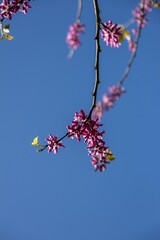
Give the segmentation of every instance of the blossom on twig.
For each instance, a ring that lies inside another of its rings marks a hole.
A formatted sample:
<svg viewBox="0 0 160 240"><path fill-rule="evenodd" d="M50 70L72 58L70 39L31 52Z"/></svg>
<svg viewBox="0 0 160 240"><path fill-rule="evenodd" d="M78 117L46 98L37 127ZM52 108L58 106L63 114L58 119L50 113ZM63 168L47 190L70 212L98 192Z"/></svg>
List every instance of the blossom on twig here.
<svg viewBox="0 0 160 240"><path fill-rule="evenodd" d="M49 138L44 139L47 141L48 149L49 154L52 150L55 154L58 153L58 149L59 147L63 147L64 149L64 146L61 141L59 141L57 140L57 136L53 136L50 134L49 133Z"/></svg>
<svg viewBox="0 0 160 240"><path fill-rule="evenodd" d="M17 12L18 11L25 13L23 14L27 14L28 9L32 7L29 5L30 0L27 1L23 0L24 1L18 0L13 0L13 3Z"/></svg>
<svg viewBox="0 0 160 240"><path fill-rule="evenodd" d="M135 8L132 12L133 15L135 20L136 21L138 26L144 27L147 24L148 20L146 17L149 11L152 11L153 3L153 1L151 0L142 0L139 4L139 6Z"/></svg>
<svg viewBox="0 0 160 240"><path fill-rule="evenodd" d="M98 118L94 120L95 119L87 119L88 116L87 116L83 110L81 110L80 113L75 113L74 119L72 122L71 126L67 126L68 131L69 133L68 137L71 138L75 138L79 141L83 138L85 143L87 144L87 148L90 156L91 156L91 162L95 169L95 170L104 171L106 168L106 164L110 162L110 159L108 158L109 154L108 150L107 152L108 147L105 146L105 142L103 140L103 135L106 131L99 131L99 127L104 125L98 123Z"/></svg>
<svg viewBox="0 0 160 240"><path fill-rule="evenodd" d="M119 39L122 34L121 26L118 26L115 22L114 25L110 19L109 21L103 24L101 32L101 35L103 39L107 46L116 47L118 47L122 44L119 41Z"/></svg>
<svg viewBox="0 0 160 240"><path fill-rule="evenodd" d="M13 0L12 2L9 0L3 0L3 1L0 5L0 9L1 11L0 16L3 18L8 18L10 21L12 18L12 14L16 14L18 10L19 11L20 11L24 13L25 14L26 14L28 9L32 7L29 4L30 0L24 1L26 0Z"/></svg>
<svg viewBox="0 0 160 240"><path fill-rule="evenodd" d="M94 119L98 118L100 122L102 116L104 112L104 111L108 111L111 107L114 107L115 103L125 91L125 89L119 85L115 85L108 88L109 92L110 93L105 93L102 98L102 101L98 103L94 109L93 110L92 115L92 119Z"/></svg>
<svg viewBox="0 0 160 240"><path fill-rule="evenodd" d="M84 32L84 25L82 24L78 21L74 23L75 24L70 25L67 35L66 39L66 43L68 44L71 49L76 50L80 44L80 33Z"/></svg>

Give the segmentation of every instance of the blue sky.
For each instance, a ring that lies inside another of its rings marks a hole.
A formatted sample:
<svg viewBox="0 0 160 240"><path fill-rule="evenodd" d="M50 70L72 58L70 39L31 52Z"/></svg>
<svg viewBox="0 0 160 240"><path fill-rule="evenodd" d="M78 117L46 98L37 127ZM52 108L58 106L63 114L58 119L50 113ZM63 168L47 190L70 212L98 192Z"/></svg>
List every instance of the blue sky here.
<svg viewBox="0 0 160 240"><path fill-rule="evenodd" d="M66 126L72 121L75 111L79 111L82 107L87 113L91 106L94 81L94 67L95 45L94 39L95 29L95 21L92 1L85 1L81 20L87 27L81 38L82 44L71 60L67 59L68 49L65 43L66 33L70 24L74 22L77 9L77 1L70 0L69 2L53 1L33 1L32 8L26 16L20 13L13 17L11 23L11 33L14 37L13 41L1 40L1 77L0 98L1 120L0 131L1 137L0 184L0 239L5 240L79 240L83 239L102 240L129 240L160 240L160 191L159 187L160 177L159 137L160 131L159 125L160 119L159 97L160 81L159 69L160 33L160 9L155 9L149 16L150 21L145 29L143 29L137 56L130 74L124 86L128 90L117 103L115 107L106 113L102 121L106 132L105 141L116 156L116 160L109 165L107 171L102 173L95 172L92 166L83 142L79 143L75 140L67 139L63 141L66 149L61 149L57 155L48 152L37 153L31 143L34 137L39 136L40 142L45 145L44 139L51 133L60 137L66 133ZM101 55L101 84L99 88L98 99L106 92L109 86L117 83L122 75L129 57L127 42L118 49L107 48L101 41L103 51ZM107 22L109 18L114 22L124 23L130 18L132 9L136 6L137 1L99 1L102 19Z"/></svg>

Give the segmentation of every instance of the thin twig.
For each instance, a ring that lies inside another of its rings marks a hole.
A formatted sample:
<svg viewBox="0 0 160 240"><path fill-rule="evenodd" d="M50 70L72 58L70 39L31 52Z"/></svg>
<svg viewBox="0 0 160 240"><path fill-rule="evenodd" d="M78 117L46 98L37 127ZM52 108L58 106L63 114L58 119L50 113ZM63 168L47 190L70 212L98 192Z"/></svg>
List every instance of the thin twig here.
<svg viewBox="0 0 160 240"><path fill-rule="evenodd" d="M133 51L130 57L126 67L122 76L119 82L119 85L122 86L124 82L128 76L128 75L130 71L134 60L137 54L138 47L141 34L142 29L142 25L144 18L141 18L141 21L138 27L137 32L136 38L135 41L135 48L134 53ZM142 6L142 8L141 9L144 15L144 0Z"/></svg>
<svg viewBox="0 0 160 240"><path fill-rule="evenodd" d="M77 12L77 16L76 17L77 21L80 21L81 13L82 13L82 9L83 5L82 4L82 0L78 0L78 5Z"/></svg>
<svg viewBox="0 0 160 240"><path fill-rule="evenodd" d="M88 117L89 119L91 116L92 112L96 105L97 96L98 86L100 83L100 68L99 70L100 54L101 50L100 43L100 25L101 21L100 16L100 12L98 2L98 0L93 0L94 9L95 13L96 23L96 33L95 35L96 47L95 64L94 68L95 72L95 82L92 97L93 95L93 98L91 108Z"/></svg>
<svg viewBox="0 0 160 240"><path fill-rule="evenodd" d="M137 54L137 51L140 37L142 28L140 25L137 32L137 34L135 42L135 49L133 53L132 51L132 53L129 60L127 64L127 67L125 69L120 81L119 82L120 85L122 86L124 82L128 76L128 75L130 71L134 60Z"/></svg>
<svg viewBox="0 0 160 240"><path fill-rule="evenodd" d="M69 132L67 132L67 133L55 142L55 143L59 143L61 141L69 135ZM41 152L45 150L48 146L48 144L47 144L43 146L38 149L37 152Z"/></svg>

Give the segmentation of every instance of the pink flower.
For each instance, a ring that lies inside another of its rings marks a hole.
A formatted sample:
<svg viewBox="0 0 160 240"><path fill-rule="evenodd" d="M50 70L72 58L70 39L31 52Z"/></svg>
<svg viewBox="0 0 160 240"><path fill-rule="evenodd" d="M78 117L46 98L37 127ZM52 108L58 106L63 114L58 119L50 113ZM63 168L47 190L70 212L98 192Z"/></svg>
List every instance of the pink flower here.
<svg viewBox="0 0 160 240"><path fill-rule="evenodd" d="M104 94L103 97L102 102L103 108L104 110L108 110L111 107L113 107L117 99L118 100L120 98L121 94L125 92L124 88L122 88L122 87L118 85L116 86L109 87L109 92L108 94Z"/></svg>
<svg viewBox="0 0 160 240"><path fill-rule="evenodd" d="M75 50L77 49L80 44L80 37L79 39L80 33L84 32L84 25L82 24L78 21L79 22L77 22L73 24L69 27L69 30L67 34L66 41L70 48L74 49Z"/></svg>
<svg viewBox="0 0 160 240"><path fill-rule="evenodd" d="M135 51L136 47L136 46L133 40L130 38L128 41L129 46L129 50L133 52Z"/></svg>
<svg viewBox="0 0 160 240"><path fill-rule="evenodd" d="M153 3L153 1L151 0L144 0L146 1L142 1L140 2L138 7L136 7L136 9L132 12L135 20L136 21L138 26L144 27L147 24L148 20L146 17L149 11L152 11Z"/></svg>
<svg viewBox="0 0 160 240"><path fill-rule="evenodd" d="M108 88L108 89L110 93L115 99L116 100L120 98L118 97L120 97L123 92L124 94L125 89L119 85L114 85Z"/></svg>
<svg viewBox="0 0 160 240"><path fill-rule="evenodd" d="M138 32L137 29L132 29L132 33L133 35L137 35Z"/></svg>
<svg viewBox="0 0 160 240"><path fill-rule="evenodd" d="M9 18L11 21L12 17L12 14L16 14L18 10L19 11L20 11L26 14L27 13L27 9L32 7L29 4L30 0L27 1L23 0L13 0L13 2L12 2L9 0L3 0L3 1L0 5L1 14L0 14L2 18Z"/></svg>
<svg viewBox="0 0 160 240"><path fill-rule="evenodd" d="M92 114L92 119L96 120L94 119L98 118L99 120L100 121L103 115L103 113L102 102L98 102L95 108L93 109Z"/></svg>
<svg viewBox="0 0 160 240"><path fill-rule="evenodd" d="M49 154L52 150L54 153L54 154L58 153L58 149L59 147L63 147L64 149L64 146L61 141L57 141L57 136L53 136L50 134L49 133L49 138L44 139L48 142L47 143L49 149L48 150Z"/></svg>
<svg viewBox="0 0 160 240"><path fill-rule="evenodd" d="M12 7L12 2L9 0L3 0L3 1L0 5L0 10L2 11L1 14L2 19L3 18L7 18L11 19L12 18L12 14L15 14L15 12L13 8Z"/></svg>
<svg viewBox="0 0 160 240"><path fill-rule="evenodd" d="M125 91L125 89L119 85L117 85L109 87L109 93L104 94L101 102L98 103L93 111L92 115L92 119L96 119L96 118L100 121L104 111L108 111L109 109L115 105L115 103ZM100 108L99 109L99 110L96 109Z"/></svg>
<svg viewBox="0 0 160 240"><path fill-rule="evenodd" d="M146 14L145 13L141 8L137 7L134 11L133 9L132 15L133 13L134 18L137 23L138 26L142 25L141 26L143 27L147 24L148 20L146 18Z"/></svg>
<svg viewBox="0 0 160 240"><path fill-rule="evenodd" d="M70 138L74 138L75 137L79 141L83 138L85 143L87 144L87 148L90 156L91 156L91 162L95 169L96 170L102 171L106 169L106 164L110 162L107 159L107 154L108 156L107 150L107 146L106 148L105 143L103 140L103 135L106 131L99 131L99 127L103 125L98 123L98 117L96 120L92 119L87 119L87 116L83 110L81 110L80 113L75 112L75 116L73 121L72 122L71 126L67 126L68 131L69 133L68 137Z"/></svg>
<svg viewBox="0 0 160 240"><path fill-rule="evenodd" d="M32 7L29 5L30 0L27 1L23 0L25 1L18 0L14 0L13 3L15 6L19 11L25 13L23 14L27 14L27 10Z"/></svg>
<svg viewBox="0 0 160 240"><path fill-rule="evenodd" d="M101 35L103 39L107 46L110 45L112 47L118 47L122 44L119 41L120 36L122 35L121 28L122 27L118 27L118 26L115 22L114 25L110 19L107 24L107 22L103 24L103 27L101 31Z"/></svg>
<svg viewBox="0 0 160 240"><path fill-rule="evenodd" d="M144 10L148 11L152 11L153 4L153 0L144 0L146 1L141 1L139 4L140 8L144 8Z"/></svg>
<svg viewBox="0 0 160 240"><path fill-rule="evenodd" d="M85 120L86 122L87 116L84 112L85 111L81 110L80 113L77 113L76 111L74 118L73 122L72 120L72 124L71 126L67 126L67 128L70 134L69 135L70 138L72 138L76 137L79 142L81 140L81 136L84 128L85 123L84 125Z"/></svg>

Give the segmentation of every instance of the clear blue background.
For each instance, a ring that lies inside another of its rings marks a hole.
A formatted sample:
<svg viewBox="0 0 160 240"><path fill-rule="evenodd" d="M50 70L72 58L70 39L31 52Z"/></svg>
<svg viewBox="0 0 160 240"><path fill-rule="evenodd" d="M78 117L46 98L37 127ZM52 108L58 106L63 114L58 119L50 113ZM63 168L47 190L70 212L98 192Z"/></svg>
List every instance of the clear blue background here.
<svg viewBox="0 0 160 240"><path fill-rule="evenodd" d="M101 173L95 172L92 166L83 142L79 143L75 140L64 139L65 149L61 149L57 155L48 152L36 153L31 144L34 137L39 136L40 143L45 144L45 139L50 133L62 137L66 132L66 126L72 121L75 111L79 111L82 107L88 113L91 105L94 80L94 70L95 44L94 40L95 28L95 19L92 1L85 1L81 20L87 27L81 38L82 44L71 60L67 59L68 49L65 43L66 33L70 24L74 22L77 9L77 1L52 1L32 1L32 8L26 16L20 13L13 17L11 23L11 34L15 38L11 41L4 40L0 42L1 56L0 66L1 76L0 99L0 142L0 240L86 240L90 239L95 240L160 240L160 155L159 151L160 119L160 69L159 59L160 53L160 9L155 9L149 15L150 22L143 30L137 56L130 74L125 84L127 92L117 103L115 107L105 114L103 122L106 133L105 140L116 156L116 160L108 166L107 172ZM108 48L101 42L103 50L101 56L101 84L99 88L98 100L105 91L106 93L109 86L117 83L122 75L130 54L126 41L119 49ZM114 22L123 23L130 19L132 9L137 5L137 1L100 1L101 17L104 22L110 19Z"/></svg>

